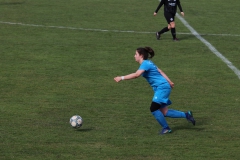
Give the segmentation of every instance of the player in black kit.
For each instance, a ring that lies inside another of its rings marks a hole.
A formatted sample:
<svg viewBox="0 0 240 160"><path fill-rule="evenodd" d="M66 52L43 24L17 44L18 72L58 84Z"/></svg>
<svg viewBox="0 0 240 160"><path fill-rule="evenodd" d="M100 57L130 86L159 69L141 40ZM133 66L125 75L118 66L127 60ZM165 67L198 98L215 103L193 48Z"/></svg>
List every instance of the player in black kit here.
<svg viewBox="0 0 240 160"><path fill-rule="evenodd" d="M167 19L168 25L168 26L163 28L161 31L157 32L156 31L156 36L157 40L159 40L162 33L167 32L167 31L171 30L172 36L174 41L178 41L177 37L176 39L176 34L175 23L174 21L175 15L177 11L177 5L180 10L182 16L184 16L184 13L181 6L180 1L181 0L161 0L161 1L158 6L154 13L154 17L155 15L156 17L157 13L162 6L163 4L164 6L164 14L166 21Z"/></svg>

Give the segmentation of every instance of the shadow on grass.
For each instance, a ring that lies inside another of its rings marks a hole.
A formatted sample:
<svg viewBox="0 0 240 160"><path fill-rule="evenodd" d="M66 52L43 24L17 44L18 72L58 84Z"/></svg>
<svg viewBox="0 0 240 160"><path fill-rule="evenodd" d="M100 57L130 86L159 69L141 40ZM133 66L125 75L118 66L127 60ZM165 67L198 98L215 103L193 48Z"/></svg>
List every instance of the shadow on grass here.
<svg viewBox="0 0 240 160"><path fill-rule="evenodd" d="M172 127L172 129L177 131L178 130L189 130L200 131L205 130L205 127L202 126L210 125L211 121L212 120L206 117L203 117L201 118L194 119L196 120L196 122L195 126L191 125L193 124L189 122L186 124L185 123L183 124L178 126Z"/></svg>
<svg viewBox="0 0 240 160"><path fill-rule="evenodd" d="M200 127L196 126L198 125L194 126L186 125L181 125L183 126L178 126L170 128L174 131L181 130L188 130L201 131L206 129L202 127Z"/></svg>
<svg viewBox="0 0 240 160"><path fill-rule="evenodd" d="M82 128L84 129L78 128L80 129L75 129L75 131L84 132L92 131L94 129L90 128Z"/></svg>
<svg viewBox="0 0 240 160"><path fill-rule="evenodd" d="M190 34L188 35L180 35L179 38L180 36L179 40L181 41L182 40L191 39L195 38L195 36Z"/></svg>

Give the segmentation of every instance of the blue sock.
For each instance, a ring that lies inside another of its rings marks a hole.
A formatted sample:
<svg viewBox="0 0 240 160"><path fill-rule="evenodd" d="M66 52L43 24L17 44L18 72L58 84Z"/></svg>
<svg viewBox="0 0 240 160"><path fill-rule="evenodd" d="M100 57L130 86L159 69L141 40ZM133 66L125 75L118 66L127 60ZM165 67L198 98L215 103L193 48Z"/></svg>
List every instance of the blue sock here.
<svg viewBox="0 0 240 160"><path fill-rule="evenodd" d="M165 114L166 117L177 118L186 118L186 114L184 112L176 110L169 109L166 115Z"/></svg>
<svg viewBox="0 0 240 160"><path fill-rule="evenodd" d="M164 117L164 116L160 110L155 110L157 111L151 112L152 114L158 122L163 128L167 128L168 126L167 122Z"/></svg>

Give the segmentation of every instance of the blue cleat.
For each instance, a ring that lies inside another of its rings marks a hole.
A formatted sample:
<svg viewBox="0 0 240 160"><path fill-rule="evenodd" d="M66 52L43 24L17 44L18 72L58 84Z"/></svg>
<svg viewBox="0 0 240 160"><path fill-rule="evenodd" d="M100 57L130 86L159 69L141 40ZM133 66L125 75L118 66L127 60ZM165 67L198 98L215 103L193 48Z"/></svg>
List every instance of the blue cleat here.
<svg viewBox="0 0 240 160"><path fill-rule="evenodd" d="M192 111L189 111L185 113L186 115L186 119L190 122L195 126L195 120L193 116Z"/></svg>
<svg viewBox="0 0 240 160"><path fill-rule="evenodd" d="M161 132L158 134L163 134L170 133L173 131L168 127L164 128L163 128Z"/></svg>

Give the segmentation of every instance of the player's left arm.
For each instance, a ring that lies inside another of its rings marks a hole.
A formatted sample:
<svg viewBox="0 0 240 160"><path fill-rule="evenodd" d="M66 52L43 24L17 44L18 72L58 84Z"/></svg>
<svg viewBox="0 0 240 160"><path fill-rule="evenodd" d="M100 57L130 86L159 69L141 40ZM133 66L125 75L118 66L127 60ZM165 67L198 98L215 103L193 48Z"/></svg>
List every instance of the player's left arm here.
<svg viewBox="0 0 240 160"><path fill-rule="evenodd" d="M174 84L162 70L158 68L158 70L163 77L167 80L171 87L172 89L174 86Z"/></svg>
<svg viewBox="0 0 240 160"><path fill-rule="evenodd" d="M184 13L181 5L180 0L177 0L177 5L180 11L182 16L184 16Z"/></svg>
<svg viewBox="0 0 240 160"><path fill-rule="evenodd" d="M133 73L123 76L118 76L113 79L117 82L120 82L122 80L128 80L137 78L143 74L145 70L138 70L134 73Z"/></svg>

